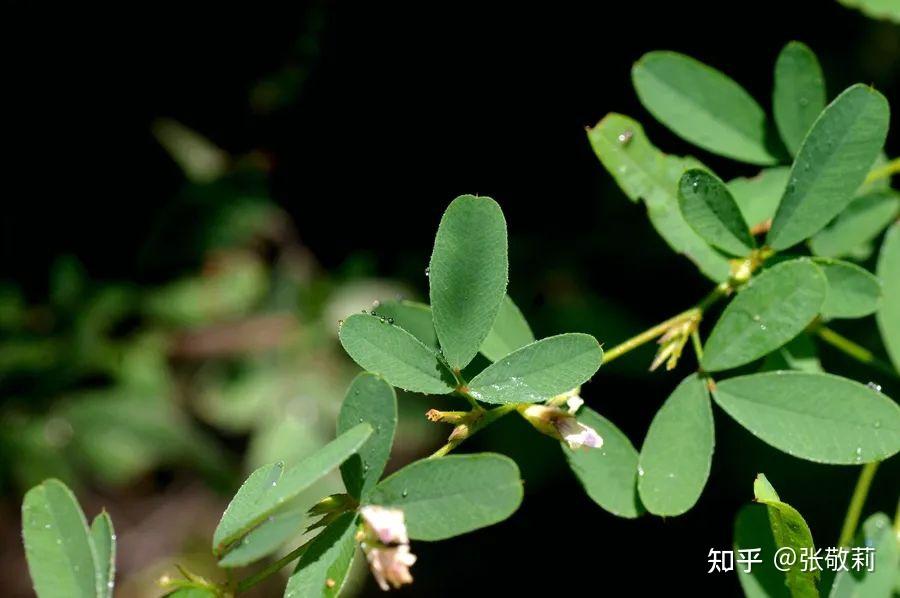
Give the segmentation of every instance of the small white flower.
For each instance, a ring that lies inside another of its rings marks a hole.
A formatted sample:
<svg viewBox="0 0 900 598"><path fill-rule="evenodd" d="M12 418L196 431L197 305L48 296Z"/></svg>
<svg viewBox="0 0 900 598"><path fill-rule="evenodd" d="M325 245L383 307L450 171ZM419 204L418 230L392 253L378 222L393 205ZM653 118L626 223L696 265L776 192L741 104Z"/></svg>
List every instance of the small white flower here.
<svg viewBox="0 0 900 598"><path fill-rule="evenodd" d="M388 591L392 587L396 589L414 581L408 569L416 562L416 556L411 553L407 544L394 547L364 547L371 570L380 588L384 591Z"/></svg>
<svg viewBox="0 0 900 598"><path fill-rule="evenodd" d="M359 511L365 523L373 531L379 542L386 545L401 544L409 544L403 510L393 509L372 505L362 507Z"/></svg>
<svg viewBox="0 0 900 598"><path fill-rule="evenodd" d="M573 415L584 405L584 401L579 395L575 394L567 397L566 404L568 408L568 412Z"/></svg>
<svg viewBox="0 0 900 598"><path fill-rule="evenodd" d="M592 427L579 423L574 417L570 416L566 418L560 418L554 422L558 432L564 441L568 444L571 449L578 449L584 446L592 448L600 448L603 444L603 439Z"/></svg>

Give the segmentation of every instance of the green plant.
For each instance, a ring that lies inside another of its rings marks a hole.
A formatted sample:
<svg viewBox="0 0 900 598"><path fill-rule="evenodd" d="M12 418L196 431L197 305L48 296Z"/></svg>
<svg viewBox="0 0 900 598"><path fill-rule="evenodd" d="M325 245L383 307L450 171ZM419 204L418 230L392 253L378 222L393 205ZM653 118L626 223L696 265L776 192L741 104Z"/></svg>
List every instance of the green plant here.
<svg viewBox="0 0 900 598"><path fill-rule="evenodd" d="M604 352L589 334L569 333L537 340L507 291L508 256L506 223L499 205L490 198L464 195L451 202L440 221L428 270L430 305L393 299L342 320L338 337L345 350L364 370L348 388L339 414L336 439L290 468L279 462L254 470L232 499L214 535L212 548L220 567L229 571L265 559L291 538L322 529L291 552L248 576L216 584L191 573L163 584L175 595L231 595L245 591L297 560L286 586L285 596L330 596L339 593L359 545L383 589L411 582L412 542L443 540L505 520L516 510L523 496L517 465L495 453L451 455L461 444L506 415L516 412L539 432L556 438L588 495L603 509L622 517L681 515L693 507L706 485L715 443L712 402L761 440L790 455L814 462L863 466L838 545L849 545L856 534L866 494L878 463L900 451L900 408L876 386L823 372L812 341L819 339L885 375L896 376L900 358L900 226L895 222L899 200L887 183L900 162L886 162L881 153L888 127L888 103L875 89L853 85L826 106L823 76L813 53L802 44L790 43L775 63L774 127L760 106L730 78L685 56L668 52L650 52L635 65L632 78L643 105L673 132L711 152L765 168L757 177L724 182L696 159L665 155L651 145L637 121L611 113L587 134L599 158L632 201L644 201L653 225L674 250L689 257L716 286L698 304ZM654 339L660 346L650 368L676 368L689 341L699 364L672 392L650 424L640 453L614 424L583 404L579 389L602 365ZM392 450L398 410L394 387L464 405L460 410L430 409L428 420L453 426L445 446L380 480ZM772 525L759 523L759 509L740 513L735 544L812 547L812 536L802 517L760 476L754 490ZM748 595L817 596L826 586L815 576L791 569L774 586L755 577L740 577ZM831 320L859 318L875 313L892 366L833 330ZM323 499L307 510L301 494L335 467L340 469L346 491ZM879 514L866 521L860 541L896 547ZM837 577L831 595L850 595L859 584L883 585L888 576ZM868 247L888 227L875 276L850 260L865 261ZM66 564L98 552L86 541L64 542ZM26 546L42 540L40 521L24 518ZM40 556L30 550L29 563L37 586L47 583ZM700 326L720 301L729 300L704 340ZM887 566L891 588L896 581L896 567Z"/></svg>

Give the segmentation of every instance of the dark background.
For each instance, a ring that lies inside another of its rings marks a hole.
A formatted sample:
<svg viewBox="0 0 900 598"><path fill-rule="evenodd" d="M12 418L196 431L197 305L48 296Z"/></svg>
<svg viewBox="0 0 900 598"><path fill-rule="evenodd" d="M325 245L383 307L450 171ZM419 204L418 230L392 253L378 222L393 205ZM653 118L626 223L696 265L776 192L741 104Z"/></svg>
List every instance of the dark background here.
<svg viewBox="0 0 900 598"><path fill-rule="evenodd" d="M710 286L687 261L672 254L651 229L640 206L627 202L592 153L583 130L612 110L639 118L655 145L674 153L694 152L725 178L755 171L689 148L657 123L639 106L630 83L630 64L650 49L678 49L730 74L768 107L774 59L785 42L796 38L809 44L821 58L831 97L852 82L872 83L891 99L897 95L900 30L832 2L780 2L535 4L334 2L242 4L236 8L151 4L65 8L9 2L2 20L4 100L3 146L2 277L17 280L33 298L46 293L46 273L57 254L75 253L96 278L149 281L164 274L139 267L139 250L183 181L180 171L149 133L152 120L163 115L184 122L234 154L263 149L274 161L271 193L294 218L300 236L326 268L341 269L353 256L366 255L373 274L402 278L426 290L424 271L439 216L450 199L465 192L490 195L501 203L511 230L511 292L540 336L574 329L592 333L609 347L694 303ZM764 470L782 496L807 516L818 545L834 545L856 474L855 468L812 465L767 448L717 411L717 449L710 481L697 507L681 518L622 521L596 507L578 487L555 448L509 420L468 448L498 450L518 458L527 485L521 512L501 525L440 544L416 543L415 585L401 593L415 595L535 591L640 596L657 588L718 596L738 593L733 575L706 576L708 549L730 547L734 514L752 496L752 477ZM691 364L672 374L642 374L653 352L651 347L603 369L584 391L587 403L617 423L639 447L652 415ZM255 83L289 63L302 71L295 98L277 110L261 113L248 98ZM868 508L893 512L898 485L896 460L877 477ZM864 381L871 375L826 352L826 364ZM888 140L889 156L897 152L896 131ZM875 335L856 339L876 347Z"/></svg>

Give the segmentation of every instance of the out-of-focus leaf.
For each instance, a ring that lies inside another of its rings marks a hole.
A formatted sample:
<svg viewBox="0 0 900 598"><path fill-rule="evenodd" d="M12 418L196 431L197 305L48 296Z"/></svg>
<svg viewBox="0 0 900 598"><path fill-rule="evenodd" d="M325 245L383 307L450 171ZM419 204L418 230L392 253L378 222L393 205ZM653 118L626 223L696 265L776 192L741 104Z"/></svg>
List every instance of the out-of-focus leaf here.
<svg viewBox="0 0 900 598"><path fill-rule="evenodd" d="M778 162L780 156L777 150L773 150L772 132L763 110L741 86L722 73L685 55L667 51L654 51L644 55L632 68L632 81L642 104L658 120L684 139L714 153L749 163L766 165Z"/></svg>
<svg viewBox="0 0 900 598"><path fill-rule="evenodd" d="M758 174L752 177L741 177L730 180L727 185L745 220L751 226L758 225L773 217L789 180L790 172L790 167L774 167L761 170Z"/></svg>
<svg viewBox="0 0 900 598"><path fill-rule="evenodd" d="M900 196L892 190L887 191L878 191L857 197L825 228L818 232L810 241L810 248L815 255L835 258L853 255L857 248L870 242L894 220L900 212Z"/></svg>
<svg viewBox="0 0 900 598"><path fill-rule="evenodd" d="M900 23L900 5L894 0L838 0L843 4L848 7L857 9L871 18L892 21L895 23Z"/></svg>
<svg viewBox="0 0 900 598"><path fill-rule="evenodd" d="M95 551L85 517L75 497L69 489L59 481L50 479L31 489L24 497L22 509L23 535L28 566L35 591L40 598L94 598L101 591L96 562Z"/></svg>
<svg viewBox="0 0 900 598"><path fill-rule="evenodd" d="M836 574L829 598L871 598L890 597L895 590L895 582L900 574L900 549L889 517L883 513L877 513L867 518L862 527L862 531L855 546L874 549L874 566L872 572L863 567L859 570L841 570Z"/></svg>
<svg viewBox="0 0 900 598"><path fill-rule="evenodd" d="M698 235L711 245L734 256L745 256L755 248L755 242L745 221L738 207L724 183L705 170L693 169L685 172L680 179L679 188L679 205L685 219Z"/></svg>
<svg viewBox="0 0 900 598"><path fill-rule="evenodd" d="M703 274L715 281L726 280L731 272L728 261L699 237L684 219L678 206L677 195L678 183L684 170L703 166L694 158L682 158L662 153L649 142L640 124L627 116L610 113L588 132L588 137L597 156L628 198L634 201L643 200L653 226L673 250L684 255L698 266Z"/></svg>
<svg viewBox="0 0 900 598"><path fill-rule="evenodd" d="M381 376L391 385L409 391L430 394L447 394L455 389L454 377L434 351L423 344L410 333L377 317L365 314L354 314L347 318L341 327L339 337L344 348L353 360L366 370Z"/></svg>
<svg viewBox="0 0 900 598"><path fill-rule="evenodd" d="M827 295L827 281L821 270L810 260L802 258L780 263L754 277L727 306L711 332L705 347L702 363L706 371L718 371L737 367L755 360L785 344L805 329L820 311Z"/></svg>
<svg viewBox="0 0 900 598"><path fill-rule="evenodd" d="M834 375L787 371L779 371L742 376L718 382L713 392L716 402L735 420L760 439L780 450L799 458L821 463L842 464L857 464L886 459L900 450L900 406L881 393L860 383Z"/></svg>
<svg viewBox="0 0 900 598"><path fill-rule="evenodd" d="M783 48L776 60L773 97L773 111L775 121L782 139L791 155L795 155L813 123L826 106L826 94L824 77L816 56L811 49L804 44L793 40Z"/></svg>
<svg viewBox="0 0 900 598"><path fill-rule="evenodd" d="M900 371L900 221L891 226L886 235L878 258L877 274L882 283L883 297L880 308L876 315L879 328L884 345L896 369Z"/></svg>
<svg viewBox="0 0 900 598"><path fill-rule="evenodd" d="M188 179L195 182L202 183L212 181L222 176L227 170L229 163L229 158L228 154L216 146L208 139L195 131L172 119L161 118L154 121L152 129L154 136L172 158L181 168Z"/></svg>
<svg viewBox="0 0 900 598"><path fill-rule="evenodd" d="M370 373L361 373L352 382L347 392L338 417L337 431L339 435L364 421L372 426L373 433L359 451L341 465L341 474L348 492L356 498L365 497L378 481L389 459L398 417L396 396L393 388L382 379Z"/></svg>
<svg viewBox="0 0 900 598"><path fill-rule="evenodd" d="M357 529L355 512L342 514L330 524L315 538L304 552L289 579L284 594L285 598L327 598L338 596L346 580L356 552L355 534Z"/></svg>
<svg viewBox="0 0 900 598"><path fill-rule="evenodd" d="M445 358L452 369L461 370L474 358L493 325L506 292L508 276L508 256L506 223L500 206L490 198L465 195L455 199L444 212L436 236L429 268L430 298L435 327Z"/></svg>
<svg viewBox="0 0 900 598"><path fill-rule="evenodd" d="M601 507L612 514L626 518L635 518L642 514L643 510L637 491L638 453L626 435L617 428L614 424L591 409L583 408L577 417L580 422L594 429L603 439L603 445L600 449L574 450L561 442L562 448L570 467L581 483L589 497Z"/></svg>
<svg viewBox="0 0 900 598"><path fill-rule="evenodd" d="M828 282L828 289L825 301L821 309L822 316L829 319L838 318L859 318L875 312L880 304L882 293L881 284L877 278L867 271L857 265L846 262L825 258L816 258L814 261L825 274Z"/></svg>
<svg viewBox="0 0 900 598"><path fill-rule="evenodd" d="M497 454L483 453L472 455L452 455L440 458L416 461L388 477L378 484L368 499L367 503L403 510L410 539L433 541L445 539L500 522L510 516L519 507L523 492L518 467L511 459Z"/></svg>
<svg viewBox="0 0 900 598"><path fill-rule="evenodd" d="M880 93L869 87L857 84L844 91L821 113L800 148L792 167L789 182L767 237L767 244L778 250L786 249L814 235L848 206L865 178L884 143L889 123L889 109L887 101Z"/></svg>
<svg viewBox="0 0 900 598"><path fill-rule="evenodd" d="M569 333L546 338L527 345L489 366L471 380L468 386L472 396L483 402L499 404L540 402L575 388L590 379L601 365L603 354L601 347L594 337L580 333Z"/></svg>
<svg viewBox="0 0 900 598"><path fill-rule="evenodd" d="M519 309L508 295L506 296L501 306L490 332L481 345L480 352L490 360L495 362L516 350L528 344L532 343L535 339L530 327Z"/></svg>
<svg viewBox="0 0 900 598"><path fill-rule="evenodd" d="M790 593L786 585L784 573L778 570L774 564L774 556L777 550L770 525L767 507L752 504L743 506L736 519L734 537L735 551L744 550L759 549L758 557L762 562L753 564L751 569L748 573L743 566L736 567L738 578L746 598L790 598Z"/></svg>
<svg viewBox="0 0 900 598"><path fill-rule="evenodd" d="M663 516L673 516L683 514L695 505L701 494L709 475L714 447L714 435L713 418L706 381L693 373L683 380L666 401L651 422L640 454L638 488L642 502L650 513Z"/></svg>
<svg viewBox="0 0 900 598"><path fill-rule="evenodd" d="M112 521L107 512L103 510L92 522L90 532L96 555L95 561L98 589L98 598L110 598L113 594L116 566L116 537Z"/></svg>
<svg viewBox="0 0 900 598"><path fill-rule="evenodd" d="M426 304L405 300L381 301L377 308L373 309L379 317L383 317L393 320L393 324L407 331L428 347L437 352L440 348L434 326L431 308Z"/></svg>

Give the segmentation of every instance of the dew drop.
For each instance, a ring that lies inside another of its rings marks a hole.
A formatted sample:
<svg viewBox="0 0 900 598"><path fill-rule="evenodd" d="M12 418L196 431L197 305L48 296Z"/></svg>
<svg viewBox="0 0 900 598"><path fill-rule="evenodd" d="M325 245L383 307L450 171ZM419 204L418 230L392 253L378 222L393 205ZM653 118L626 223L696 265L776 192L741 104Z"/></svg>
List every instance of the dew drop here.
<svg viewBox="0 0 900 598"><path fill-rule="evenodd" d="M874 382L870 381L871 382L868 382L866 386L871 389L875 391L880 393L882 389L881 385L878 384Z"/></svg>
<svg viewBox="0 0 900 598"><path fill-rule="evenodd" d="M362 314L366 314L369 312L365 309L362 309L361 312Z"/></svg>
<svg viewBox="0 0 900 598"><path fill-rule="evenodd" d="M383 316L380 317L380 321L382 324L386 323L387 319Z"/></svg>
<svg viewBox="0 0 900 598"><path fill-rule="evenodd" d="M402 497L405 498L408 496L408 490L406 489L404 489L401 494Z"/></svg>
<svg viewBox="0 0 900 598"><path fill-rule="evenodd" d="M392 318L388 318L387 320L389 324L393 325L394 323L394 319Z"/></svg>
<svg viewBox="0 0 900 598"><path fill-rule="evenodd" d="M425 276L428 277L430 276L430 266L425 268Z"/></svg>
<svg viewBox="0 0 900 598"><path fill-rule="evenodd" d="M882 425L880 420L876 420L874 423L874 428L878 429L881 428L881 424Z"/></svg>
<svg viewBox="0 0 900 598"><path fill-rule="evenodd" d="M630 143L634 135L633 131L629 130L625 130L625 131L618 135L617 140L621 145L626 146Z"/></svg>
<svg viewBox="0 0 900 598"><path fill-rule="evenodd" d="M644 475L644 471L642 467L639 466L638 469L638 474L639 476L643 476Z"/></svg>
<svg viewBox="0 0 900 598"><path fill-rule="evenodd" d="M372 304L372 308L373 310L380 307L381 303L379 300L375 300Z"/></svg>

